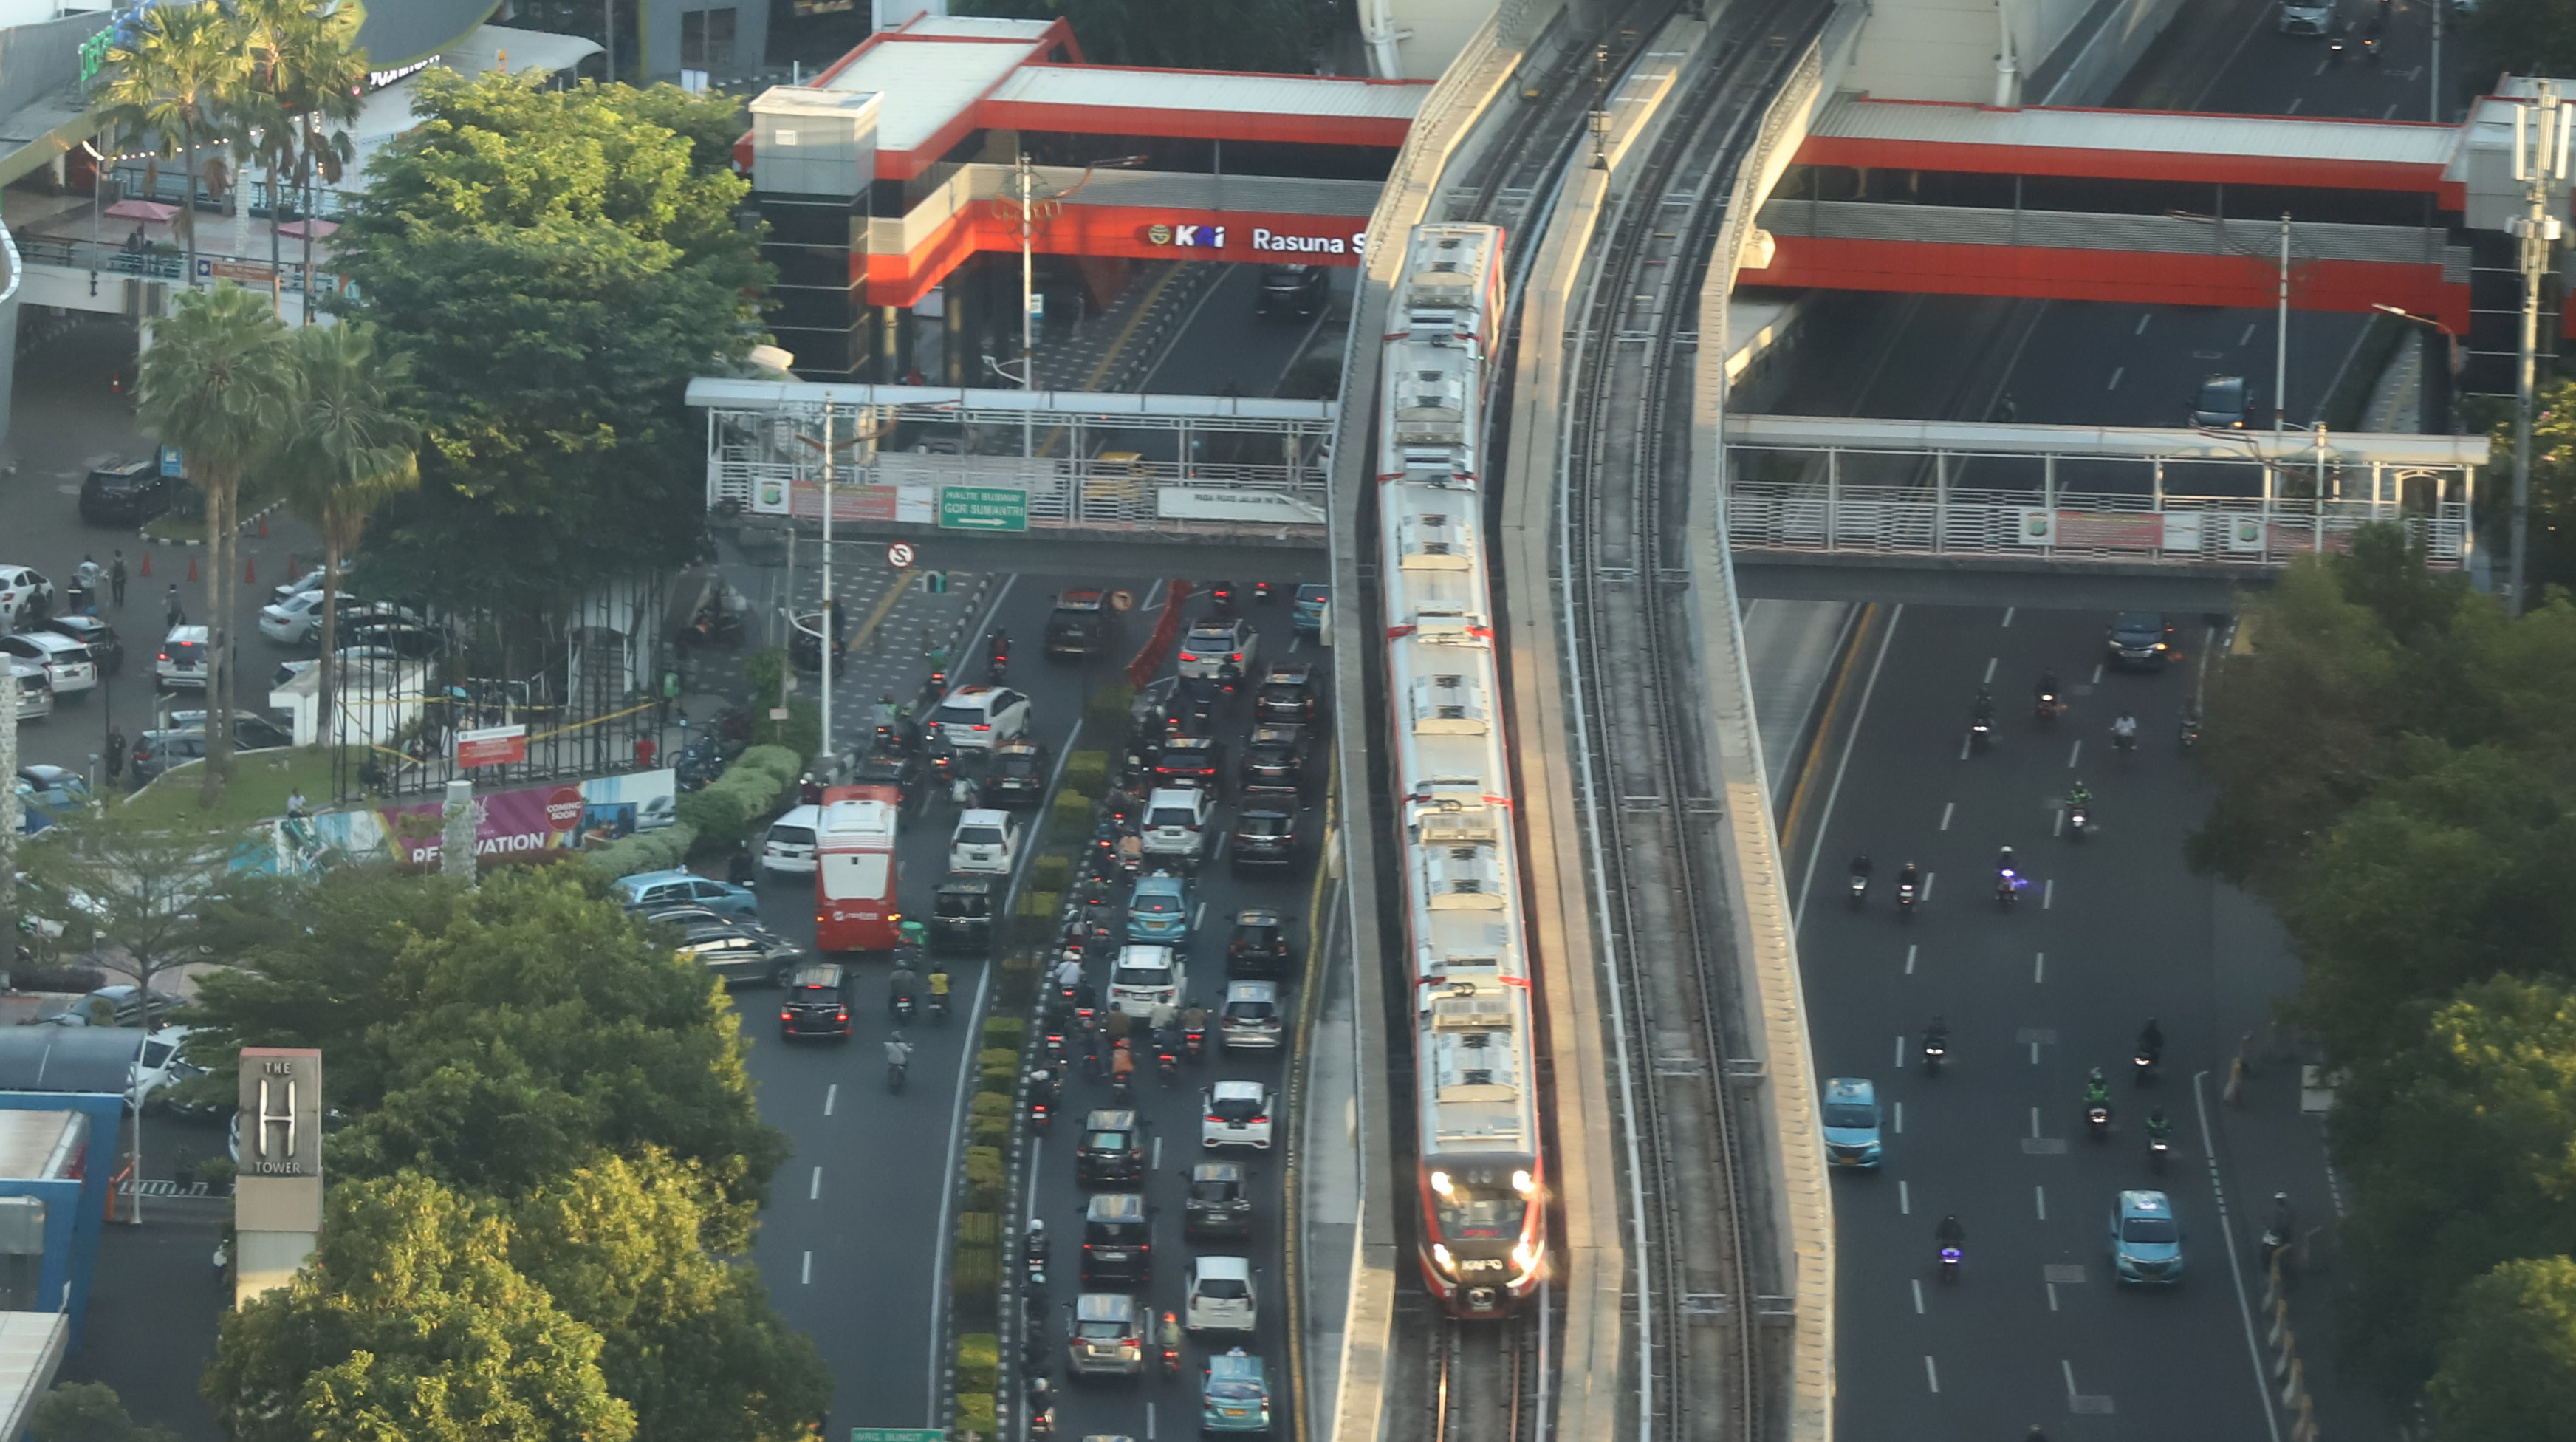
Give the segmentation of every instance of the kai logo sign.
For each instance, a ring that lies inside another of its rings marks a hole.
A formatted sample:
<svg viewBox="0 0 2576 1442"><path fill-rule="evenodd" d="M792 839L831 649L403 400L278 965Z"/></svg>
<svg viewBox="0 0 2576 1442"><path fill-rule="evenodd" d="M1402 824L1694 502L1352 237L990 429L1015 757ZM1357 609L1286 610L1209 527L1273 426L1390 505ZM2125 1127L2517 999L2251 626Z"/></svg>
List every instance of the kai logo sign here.
<svg viewBox="0 0 2576 1442"><path fill-rule="evenodd" d="M1159 223L1147 227L1147 238L1151 244L1177 247L1222 249L1226 244L1226 227L1219 225L1195 224L1172 225Z"/></svg>

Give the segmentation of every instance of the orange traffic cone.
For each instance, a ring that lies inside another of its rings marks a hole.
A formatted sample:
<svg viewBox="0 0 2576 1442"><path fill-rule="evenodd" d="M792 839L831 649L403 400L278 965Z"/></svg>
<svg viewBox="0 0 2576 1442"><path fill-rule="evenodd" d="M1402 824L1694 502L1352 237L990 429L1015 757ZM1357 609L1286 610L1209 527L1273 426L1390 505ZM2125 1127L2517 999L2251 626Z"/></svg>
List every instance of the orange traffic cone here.
<svg viewBox="0 0 2576 1442"><path fill-rule="evenodd" d="M140 576L149 578L152 574L151 552L147 549L141 553Z"/></svg>
<svg viewBox="0 0 2576 1442"><path fill-rule="evenodd" d="M192 582L199 581L197 559L192 553L189 560L187 580Z"/></svg>
<svg viewBox="0 0 2576 1442"><path fill-rule="evenodd" d="M255 567L255 557L245 558L244 584L256 584Z"/></svg>
<svg viewBox="0 0 2576 1442"><path fill-rule="evenodd" d="M257 535L259 539L268 539L269 533L265 518L265 510L259 516Z"/></svg>

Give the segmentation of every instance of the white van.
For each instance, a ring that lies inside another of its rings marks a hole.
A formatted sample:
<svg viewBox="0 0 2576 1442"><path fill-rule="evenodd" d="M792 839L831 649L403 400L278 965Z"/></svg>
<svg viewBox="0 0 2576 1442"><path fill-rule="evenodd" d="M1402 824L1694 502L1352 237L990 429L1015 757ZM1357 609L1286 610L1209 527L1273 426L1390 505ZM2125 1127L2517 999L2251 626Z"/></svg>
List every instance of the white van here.
<svg viewBox="0 0 2576 1442"><path fill-rule="evenodd" d="M1185 983L1184 965L1174 948L1166 945L1132 944L1121 947L1113 967L1107 1002L1112 1009L1134 1018L1149 1018L1162 1004L1178 1007Z"/></svg>
<svg viewBox="0 0 2576 1442"><path fill-rule="evenodd" d="M54 698L45 669L41 666L11 658L8 669L17 683L17 716L20 721L42 719L51 715L54 708Z"/></svg>
<svg viewBox="0 0 2576 1442"><path fill-rule="evenodd" d="M816 869L815 851L822 810L819 805L799 805L782 814L767 830L760 864L765 872L811 876Z"/></svg>
<svg viewBox="0 0 2576 1442"><path fill-rule="evenodd" d="M1008 875L1014 868L1022 829L1017 818L1007 811L979 808L962 811L953 834L949 865L950 871L977 874Z"/></svg>
<svg viewBox="0 0 2576 1442"><path fill-rule="evenodd" d="M1199 1256L1192 1259L1185 1280L1185 1328L1193 1334L1209 1331L1249 1333L1257 1328L1257 1300L1252 1269L1246 1258L1227 1256Z"/></svg>

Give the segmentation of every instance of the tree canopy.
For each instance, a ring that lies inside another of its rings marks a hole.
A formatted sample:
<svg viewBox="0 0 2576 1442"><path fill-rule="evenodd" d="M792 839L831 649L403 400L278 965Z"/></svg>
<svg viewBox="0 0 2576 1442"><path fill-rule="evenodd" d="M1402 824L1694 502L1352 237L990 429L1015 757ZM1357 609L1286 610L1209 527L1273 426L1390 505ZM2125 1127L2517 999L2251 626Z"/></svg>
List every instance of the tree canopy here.
<svg viewBox="0 0 2576 1442"><path fill-rule="evenodd" d="M412 354L426 436L420 489L389 504L367 531L370 584L481 609L497 594L561 593L603 576L674 567L696 558L704 547L701 430L683 404L687 379L738 359L761 338L757 296L767 277L754 238L734 220L748 184L728 168L737 115L731 98L588 84L555 92L524 76L489 75L472 81L434 70L419 81L416 127L387 147L333 243L358 296L347 309L380 325L388 344Z"/></svg>
<svg viewBox="0 0 2576 1442"><path fill-rule="evenodd" d="M2576 1261L2561 1255L2521 1259L2500 1265L2462 1290L2456 1309L2457 1325L2429 1391L2436 1436L2447 1442L2524 1442L2566 1435L2576 1411Z"/></svg>

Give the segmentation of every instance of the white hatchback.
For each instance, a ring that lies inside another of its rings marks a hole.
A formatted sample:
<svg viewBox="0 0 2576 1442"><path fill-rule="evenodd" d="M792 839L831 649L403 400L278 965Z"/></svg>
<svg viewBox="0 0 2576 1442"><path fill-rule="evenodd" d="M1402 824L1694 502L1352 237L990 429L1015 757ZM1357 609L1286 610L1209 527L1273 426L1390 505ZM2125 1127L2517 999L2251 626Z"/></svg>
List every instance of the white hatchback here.
<svg viewBox="0 0 2576 1442"><path fill-rule="evenodd" d="M1013 813L996 809L979 808L962 811L953 834L949 863L951 872L1007 876L1014 868L1023 828Z"/></svg>
<svg viewBox="0 0 2576 1442"><path fill-rule="evenodd" d="M1228 1256L1199 1256L1192 1259L1185 1278L1185 1326L1192 1334L1208 1331L1252 1333L1257 1327L1257 1300L1253 1270L1247 1258Z"/></svg>
<svg viewBox="0 0 2576 1442"><path fill-rule="evenodd" d="M1243 1147L1266 1150L1271 1147L1273 1095L1263 1084L1247 1081L1219 1081L1203 1092L1202 1148Z"/></svg>
<svg viewBox="0 0 2576 1442"><path fill-rule="evenodd" d="M87 646L69 637L46 631L29 631L0 638L0 651L45 669L52 690L58 695L90 690L97 686L97 671L92 654Z"/></svg>

